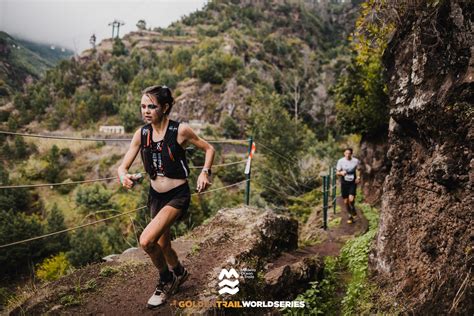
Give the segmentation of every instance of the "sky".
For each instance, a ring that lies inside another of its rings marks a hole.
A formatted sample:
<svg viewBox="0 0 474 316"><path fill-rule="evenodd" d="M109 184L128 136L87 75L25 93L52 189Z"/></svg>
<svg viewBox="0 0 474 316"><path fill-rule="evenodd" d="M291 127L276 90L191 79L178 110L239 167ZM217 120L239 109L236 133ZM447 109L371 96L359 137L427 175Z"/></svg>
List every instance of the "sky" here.
<svg viewBox="0 0 474 316"><path fill-rule="evenodd" d="M79 53L90 47L89 40L92 34L96 34L97 44L103 39L112 37L112 27L107 24L117 19L122 21L126 24L120 27L120 37L129 32L137 30L136 23L142 19L146 21L147 27L166 27L171 23L203 7L207 0L66 0L0 0L0 30L8 33L12 36L67 48Z"/></svg>

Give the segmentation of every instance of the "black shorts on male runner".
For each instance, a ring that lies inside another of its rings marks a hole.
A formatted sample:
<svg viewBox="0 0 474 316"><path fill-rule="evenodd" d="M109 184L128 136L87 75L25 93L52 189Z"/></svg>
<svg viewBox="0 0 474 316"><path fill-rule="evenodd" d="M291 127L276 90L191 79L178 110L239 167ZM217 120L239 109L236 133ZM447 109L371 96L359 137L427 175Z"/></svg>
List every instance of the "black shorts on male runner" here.
<svg viewBox="0 0 474 316"><path fill-rule="evenodd" d="M351 195L356 196L356 192L357 184L354 182L356 181L352 182L341 181L341 194L344 199L349 197L349 195Z"/></svg>
<svg viewBox="0 0 474 316"><path fill-rule="evenodd" d="M151 214L151 218L154 218L158 213L164 206L168 205L181 210L181 213L177 219L180 220L184 218L187 214L190 203L191 195L189 186L187 182L166 192L161 193L156 191L150 186L148 201L148 206L150 210Z"/></svg>

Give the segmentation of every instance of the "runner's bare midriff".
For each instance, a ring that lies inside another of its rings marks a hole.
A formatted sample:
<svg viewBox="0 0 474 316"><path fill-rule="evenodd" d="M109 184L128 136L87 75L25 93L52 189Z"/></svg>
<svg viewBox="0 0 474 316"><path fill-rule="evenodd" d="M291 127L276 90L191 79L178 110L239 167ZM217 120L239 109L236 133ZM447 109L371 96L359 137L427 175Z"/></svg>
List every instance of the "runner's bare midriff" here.
<svg viewBox="0 0 474 316"><path fill-rule="evenodd" d="M186 183L187 179L174 179L163 176L157 176L155 180L151 180L151 185L154 190L160 193L164 193L169 191L177 187L182 184Z"/></svg>

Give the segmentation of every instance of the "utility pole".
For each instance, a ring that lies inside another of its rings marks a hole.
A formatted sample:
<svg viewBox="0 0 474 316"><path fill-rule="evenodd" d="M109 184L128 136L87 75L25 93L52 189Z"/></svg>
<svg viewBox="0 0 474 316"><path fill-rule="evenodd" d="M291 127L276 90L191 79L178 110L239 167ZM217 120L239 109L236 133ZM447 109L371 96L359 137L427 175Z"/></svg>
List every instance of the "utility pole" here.
<svg viewBox="0 0 474 316"><path fill-rule="evenodd" d="M115 30L115 23L116 25L115 21L113 22L111 22L107 25L111 26L112 24L112 38L114 38Z"/></svg>
<svg viewBox="0 0 474 316"><path fill-rule="evenodd" d="M122 21L120 21L116 19L114 21L109 23L109 24L107 25L112 26L112 38L117 37L118 39L119 35L119 30L120 26L122 26L126 24ZM115 28L117 28L117 33L115 37L115 34Z"/></svg>
<svg viewBox="0 0 474 316"><path fill-rule="evenodd" d="M119 37L119 30L120 26L122 26L126 24L122 21L116 21L117 25L117 37Z"/></svg>

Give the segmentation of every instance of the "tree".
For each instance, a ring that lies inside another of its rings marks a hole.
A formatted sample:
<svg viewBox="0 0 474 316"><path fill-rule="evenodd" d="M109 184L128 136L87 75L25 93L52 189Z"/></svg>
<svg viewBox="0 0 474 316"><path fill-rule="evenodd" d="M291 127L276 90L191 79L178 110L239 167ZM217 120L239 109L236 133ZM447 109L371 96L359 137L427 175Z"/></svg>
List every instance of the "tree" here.
<svg viewBox="0 0 474 316"><path fill-rule="evenodd" d="M126 103L122 103L119 109L119 116L121 120L121 122L124 127L126 132L131 132L140 125L141 121L140 117L139 110L136 105L132 104L128 102L124 102Z"/></svg>
<svg viewBox="0 0 474 316"><path fill-rule="evenodd" d="M44 229L38 216L36 215L29 216L23 213L8 210L0 212L0 244L2 245L42 235L44 233ZM25 271L34 260L41 258L44 253L43 241L37 240L11 246L0 250L0 276L6 276L8 272L17 271Z"/></svg>
<svg viewBox="0 0 474 316"><path fill-rule="evenodd" d="M125 46L121 40L119 39L121 38L115 38L114 41L112 51L112 55L114 56L118 56L127 55L127 50Z"/></svg>
<svg viewBox="0 0 474 316"><path fill-rule="evenodd" d="M71 250L67 254L67 258L75 267L79 267L89 263L100 261L104 254L103 249L100 238L94 229L80 229L72 236L71 241Z"/></svg>
<svg viewBox="0 0 474 316"><path fill-rule="evenodd" d="M8 210L23 211L31 210L32 209L31 205L33 198L29 190L25 188L13 189L15 190L7 189L0 190L0 213ZM4 185L10 185L9 174L5 168L0 163L0 182Z"/></svg>
<svg viewBox="0 0 474 316"><path fill-rule="evenodd" d="M15 136L14 144L15 146L15 151L14 155L16 159L23 159L27 157L29 153L28 150L28 146L26 142L24 141L23 137L19 136Z"/></svg>
<svg viewBox="0 0 474 316"><path fill-rule="evenodd" d="M222 133L224 137L229 138L238 138L241 134L241 133L240 129L236 121L230 116L225 116L225 117L222 121L221 125L222 129Z"/></svg>
<svg viewBox="0 0 474 316"><path fill-rule="evenodd" d="M306 177L301 172L299 161L302 157L304 150L316 138L302 122L295 123L282 105L281 97L258 86L251 101L252 111L249 134L253 135L257 142L258 151L264 154L264 158L258 163L259 172L257 178L257 182L261 183L263 188L262 196L269 202L280 204L286 203L287 198L292 195L299 195L313 188L309 182L316 175L310 175Z"/></svg>
<svg viewBox="0 0 474 316"><path fill-rule="evenodd" d="M76 203L80 205L82 212L87 214L93 212L110 208L113 206L110 200L112 193L108 190L101 184L95 183L94 185L79 188L76 194Z"/></svg>
<svg viewBox="0 0 474 316"><path fill-rule="evenodd" d="M47 217L46 232L48 233L57 232L63 230L67 228L64 221L64 215L55 202ZM69 250L70 245L69 244L70 240L68 232L56 235L46 238L46 250L49 254L53 254L57 253L61 251L65 251Z"/></svg>
<svg viewBox="0 0 474 316"><path fill-rule="evenodd" d="M141 31L146 30L146 24L145 20L139 20L136 25L139 30Z"/></svg>
<svg viewBox="0 0 474 316"><path fill-rule="evenodd" d="M224 53L218 50L216 50L211 53L206 54L200 58L194 59L192 65L194 75L199 78L203 82L207 82L215 84L219 84L223 82L224 79L229 77L243 67L243 63L241 59L232 55L228 53Z"/></svg>
<svg viewBox="0 0 474 316"><path fill-rule="evenodd" d="M53 145L48 154L46 158L48 165L45 170L45 180L51 183L61 182L60 181L59 176L61 172L60 163L60 159L59 148L55 145Z"/></svg>
<svg viewBox="0 0 474 316"><path fill-rule="evenodd" d="M391 4L372 0L368 0L361 5L362 10L359 18L356 22L356 29L351 38L351 45L353 56L351 63L346 70L346 74L341 76L334 90L336 99L336 107L339 125L341 130L346 133L374 134L387 129L389 116L388 105L389 101L383 76L382 55L387 45L389 36L394 28L393 23L387 23L391 18L380 17L396 11L386 9Z"/></svg>

